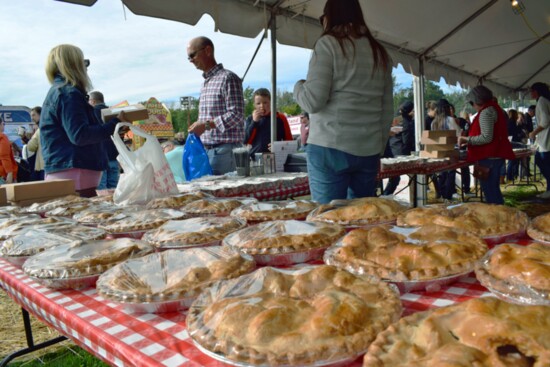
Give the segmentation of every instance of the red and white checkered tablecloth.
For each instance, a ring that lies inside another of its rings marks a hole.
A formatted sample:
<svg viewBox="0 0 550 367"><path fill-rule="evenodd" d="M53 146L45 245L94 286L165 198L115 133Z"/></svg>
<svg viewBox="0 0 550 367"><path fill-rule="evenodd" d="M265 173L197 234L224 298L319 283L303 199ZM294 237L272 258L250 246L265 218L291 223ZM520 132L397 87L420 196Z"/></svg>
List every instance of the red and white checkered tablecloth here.
<svg viewBox="0 0 550 367"><path fill-rule="evenodd" d="M77 344L111 365L120 366L182 366L191 367L206 366L227 366L201 353L193 344L186 330L185 313L147 314L139 314L126 311L121 306L105 300L98 295L95 288L89 288L81 291L71 290L58 291L47 288L29 278L18 268L0 258L0 286L19 304L39 319L71 339ZM436 307L445 306L473 298L491 295L477 281L471 274L448 286L444 286L440 292L414 292L403 294L404 315ZM361 366L362 357L349 365L353 367Z"/></svg>

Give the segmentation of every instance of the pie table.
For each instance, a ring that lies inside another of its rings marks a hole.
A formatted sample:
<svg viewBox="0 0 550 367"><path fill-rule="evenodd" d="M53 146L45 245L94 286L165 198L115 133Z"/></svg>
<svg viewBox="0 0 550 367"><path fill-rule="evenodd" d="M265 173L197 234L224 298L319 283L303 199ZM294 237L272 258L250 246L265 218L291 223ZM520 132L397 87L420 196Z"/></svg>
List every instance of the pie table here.
<svg viewBox="0 0 550 367"><path fill-rule="evenodd" d="M0 258L0 285L16 303L43 322L99 358L112 365L119 366L226 366L200 352L193 344L186 330L186 314L177 312L160 314L134 313L125 310L123 306L103 299L94 288L58 291L46 288L25 275L21 269ZM432 308L445 306L478 297L490 296L489 292L474 278L472 273L449 286L444 286L439 292L412 292L401 295L405 315ZM361 358L349 365L356 367L361 366Z"/></svg>

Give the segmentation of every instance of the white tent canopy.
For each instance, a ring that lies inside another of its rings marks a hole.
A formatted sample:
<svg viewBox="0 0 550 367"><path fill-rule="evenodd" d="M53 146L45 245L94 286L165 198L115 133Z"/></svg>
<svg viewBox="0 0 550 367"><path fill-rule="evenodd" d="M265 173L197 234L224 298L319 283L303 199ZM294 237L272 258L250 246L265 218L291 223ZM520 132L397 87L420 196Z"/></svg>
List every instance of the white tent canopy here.
<svg viewBox="0 0 550 367"><path fill-rule="evenodd" d="M481 83L492 89L497 95L508 95L524 89L536 81L548 82L550 78L550 0L520 0L522 11L513 8L510 0L360 0L366 22L373 33L389 50L395 65L402 64L405 70L417 76L424 74L429 80L438 80L442 76L449 85L459 83L464 87L471 87ZM276 17L276 40L283 44L308 48L312 48L321 31L318 18L322 14L325 0L120 0L135 14L174 20L193 25L197 23L204 14L209 14L214 20L218 31L245 37L254 37L267 28L272 15ZM97 0L63 0L86 5L93 5Z"/></svg>

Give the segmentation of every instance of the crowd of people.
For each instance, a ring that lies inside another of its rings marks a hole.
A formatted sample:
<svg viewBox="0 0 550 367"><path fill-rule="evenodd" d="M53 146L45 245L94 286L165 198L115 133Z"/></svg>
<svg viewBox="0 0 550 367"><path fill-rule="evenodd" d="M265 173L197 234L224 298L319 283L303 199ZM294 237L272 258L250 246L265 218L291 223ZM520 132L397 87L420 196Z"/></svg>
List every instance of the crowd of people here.
<svg viewBox="0 0 550 367"><path fill-rule="evenodd" d="M294 87L294 97L304 112L300 116L300 144L307 154L310 189L313 200L324 204L336 199L375 196L378 185L377 177L381 156L410 155L416 149L413 101L406 101L399 106L398 115L394 117L393 102L392 60L384 47L371 33L366 23L358 0L326 0L320 22L324 31L316 43L310 60L306 79L298 81ZM110 138L118 122L127 120L123 112L109 121L101 121L101 109L107 108L102 92L92 90L92 84L87 72L90 62L79 47L65 44L54 47L47 57L46 74L51 86L41 107L35 107L31 113L37 129L30 136L23 132L31 180L68 178L75 181L76 190L83 196L94 196L97 189L116 188L120 172L116 149ZM467 115L456 116L454 106L444 99L426 103L425 130L455 130L460 146L467 150L467 157L485 174L478 177L487 202L504 203L499 185L505 177L510 181L527 172L520 172L512 150L512 143L526 143L530 138L537 146L535 162L549 185L541 197L550 199L550 95L547 84L535 83L531 86L532 97L538 101L524 114L512 109L506 112L499 106L491 90L481 85L472 89L466 98L476 112L472 119ZM254 111L245 119L242 80L216 60L214 43L205 36L191 39L187 46L187 59L201 72L204 79L199 98L198 117L187 130L201 138L215 176L236 170L233 149L246 144L251 146L250 155L269 151L272 139L271 124L271 93L265 87L254 91ZM3 131L4 123L0 123L0 176L3 182L16 182L18 173L12 146ZM161 145L178 183L185 181L180 162L185 148L169 140ZM455 171L446 171L433 176L437 195L450 201L455 195ZM275 140L293 140L288 121L283 114L275 112L276 127ZM470 187L470 172L465 168L461 173L464 193L468 196ZM398 177L389 181L382 193L392 195L400 181Z"/></svg>

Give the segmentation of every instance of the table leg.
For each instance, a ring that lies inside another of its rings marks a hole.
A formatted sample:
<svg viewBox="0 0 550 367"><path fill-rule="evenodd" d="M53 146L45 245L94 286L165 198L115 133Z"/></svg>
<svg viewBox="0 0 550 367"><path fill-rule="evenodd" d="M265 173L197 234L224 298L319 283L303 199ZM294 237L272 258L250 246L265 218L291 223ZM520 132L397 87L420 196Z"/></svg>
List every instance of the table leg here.
<svg viewBox="0 0 550 367"><path fill-rule="evenodd" d="M8 366L6 365L15 358L28 354L33 352L50 346L68 339L64 336L60 336L41 343L35 345L34 342L32 332L32 327L30 321L29 313L23 308L21 308L23 321L27 343L28 347L19 350L6 356L0 363L0 367Z"/></svg>

